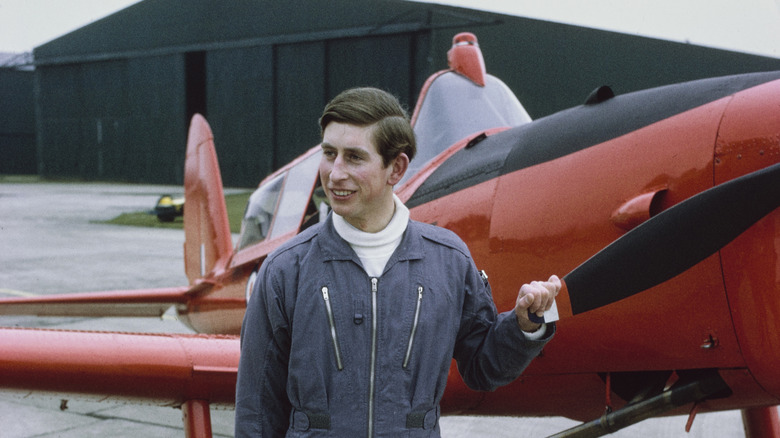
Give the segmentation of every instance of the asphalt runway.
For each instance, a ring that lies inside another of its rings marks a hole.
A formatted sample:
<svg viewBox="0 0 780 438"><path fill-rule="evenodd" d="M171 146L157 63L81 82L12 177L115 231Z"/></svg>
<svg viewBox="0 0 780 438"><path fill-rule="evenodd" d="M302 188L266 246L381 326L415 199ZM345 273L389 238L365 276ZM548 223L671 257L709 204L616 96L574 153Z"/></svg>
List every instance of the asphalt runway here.
<svg viewBox="0 0 780 438"><path fill-rule="evenodd" d="M6 296L179 286L187 283L183 270L182 247L184 236L181 230L135 228L97 223L117 216L122 213L150 210L161 194L182 194L182 187L138 185L20 182L0 176L0 296ZM109 404L77 399L49 399L0 391L0 438L153 437L184 437L180 409L122 404ZM498 438L546 436L576 426L577 422L563 418L520 418L451 416L441 419L442 435L447 438L494 437ZM609 436L617 437L744 437L740 412L698 414L690 433L685 432L686 417L671 417L648 420ZM172 314L161 319L137 318L43 318L20 316L0 316L0 326L38 327L75 330L191 333ZM230 437L233 433L233 411L211 411L214 437Z"/></svg>

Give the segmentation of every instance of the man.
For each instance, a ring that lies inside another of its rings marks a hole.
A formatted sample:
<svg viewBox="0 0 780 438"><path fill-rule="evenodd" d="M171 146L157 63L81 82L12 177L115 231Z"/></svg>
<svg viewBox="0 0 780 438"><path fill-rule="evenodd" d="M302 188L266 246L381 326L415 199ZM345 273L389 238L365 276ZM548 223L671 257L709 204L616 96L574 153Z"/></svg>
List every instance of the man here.
<svg viewBox="0 0 780 438"><path fill-rule="evenodd" d="M393 193L393 186L400 181L416 151L414 135L404 110L393 96L371 87L344 91L326 106L321 121L323 154L318 172L332 211L324 223L309 228L277 249L263 264L243 323L236 403L236 437L297 436L369 437L378 436L439 436L439 407L452 357L469 388L488 391L516 379L554 333L554 324L540 325L529 320L528 311L539 314L551 307L561 285L557 277L521 286L514 310L497 315L488 286L476 268L465 244L451 231L410 220L408 210Z"/></svg>

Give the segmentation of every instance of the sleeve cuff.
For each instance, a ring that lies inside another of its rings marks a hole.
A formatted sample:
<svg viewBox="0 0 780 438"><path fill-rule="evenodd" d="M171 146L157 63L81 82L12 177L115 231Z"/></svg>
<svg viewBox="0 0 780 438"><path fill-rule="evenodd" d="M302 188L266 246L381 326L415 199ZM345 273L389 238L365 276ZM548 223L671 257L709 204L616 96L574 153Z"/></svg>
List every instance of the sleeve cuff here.
<svg viewBox="0 0 780 438"><path fill-rule="evenodd" d="M531 340L533 341L542 339L545 335L547 330L547 325L546 323L541 325L541 327L537 330L533 332L526 332L524 331L522 332L526 339Z"/></svg>

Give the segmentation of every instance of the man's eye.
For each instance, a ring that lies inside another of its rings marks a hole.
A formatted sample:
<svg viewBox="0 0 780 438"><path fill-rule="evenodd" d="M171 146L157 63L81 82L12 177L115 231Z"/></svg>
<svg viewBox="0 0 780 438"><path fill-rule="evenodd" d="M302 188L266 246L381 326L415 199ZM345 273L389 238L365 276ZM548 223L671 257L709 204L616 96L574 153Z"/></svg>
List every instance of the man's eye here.
<svg viewBox="0 0 780 438"><path fill-rule="evenodd" d="M362 160L362 156L355 154L351 154L350 157L351 160L354 161L358 161Z"/></svg>

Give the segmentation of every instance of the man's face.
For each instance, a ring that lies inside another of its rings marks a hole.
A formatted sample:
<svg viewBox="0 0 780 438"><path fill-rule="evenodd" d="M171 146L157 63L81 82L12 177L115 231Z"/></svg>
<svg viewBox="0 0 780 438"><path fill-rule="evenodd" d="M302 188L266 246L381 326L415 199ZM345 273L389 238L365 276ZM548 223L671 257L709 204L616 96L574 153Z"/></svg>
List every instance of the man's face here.
<svg viewBox="0 0 780 438"><path fill-rule="evenodd" d="M383 161L371 139L373 126L362 127L334 122L330 122L323 132L322 148L323 154L319 168L320 178L333 211L345 218L347 222L359 229L369 232L379 231L385 227L392 216L394 207L392 198L393 186L400 177L396 177L397 170L395 165L384 166Z"/></svg>

